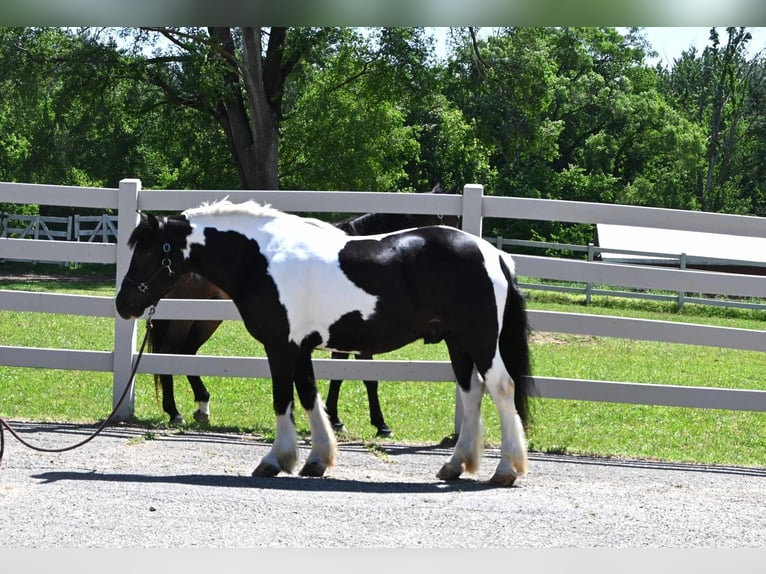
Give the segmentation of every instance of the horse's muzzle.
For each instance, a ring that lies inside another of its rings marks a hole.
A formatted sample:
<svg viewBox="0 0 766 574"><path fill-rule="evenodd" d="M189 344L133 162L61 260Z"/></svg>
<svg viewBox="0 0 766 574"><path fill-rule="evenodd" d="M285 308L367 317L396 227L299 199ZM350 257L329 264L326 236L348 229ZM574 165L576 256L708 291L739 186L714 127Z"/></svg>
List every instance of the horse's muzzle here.
<svg viewBox="0 0 766 574"><path fill-rule="evenodd" d="M115 306L118 314L124 319L135 319L141 316L144 312L151 304L142 293L137 292L133 293L128 293L132 289L126 289L122 286L115 299ZM134 295L141 295L139 298Z"/></svg>

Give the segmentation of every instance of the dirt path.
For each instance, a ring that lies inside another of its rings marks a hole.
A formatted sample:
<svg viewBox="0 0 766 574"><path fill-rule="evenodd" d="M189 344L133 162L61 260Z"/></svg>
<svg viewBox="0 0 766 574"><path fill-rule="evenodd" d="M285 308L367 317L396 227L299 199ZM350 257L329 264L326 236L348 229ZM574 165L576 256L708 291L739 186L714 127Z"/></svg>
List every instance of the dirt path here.
<svg viewBox="0 0 766 574"><path fill-rule="evenodd" d="M81 449L61 454L43 454L27 449L6 433L5 457L0 466L0 535L4 548L41 547L348 547L352 548L615 547L752 548L766 546L766 469L716 467L532 453L530 473L510 489L489 489L479 481L490 476L499 453L488 449L479 475L448 484L435 480L435 473L452 451L442 446L384 443L379 451L358 443L341 443L338 465L320 479L285 476L259 480L249 475L270 445L248 435L166 431L154 433L135 427L113 427ZM36 444L65 446L83 439L92 429L70 425L15 423L24 436ZM302 459L309 448L302 444Z"/></svg>

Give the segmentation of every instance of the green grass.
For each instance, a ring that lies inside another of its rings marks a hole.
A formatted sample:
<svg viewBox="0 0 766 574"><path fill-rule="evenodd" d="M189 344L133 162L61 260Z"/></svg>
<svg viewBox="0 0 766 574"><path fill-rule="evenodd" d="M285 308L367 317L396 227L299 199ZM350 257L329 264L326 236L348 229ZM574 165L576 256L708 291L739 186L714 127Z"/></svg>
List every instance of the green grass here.
<svg viewBox="0 0 766 574"><path fill-rule="evenodd" d="M534 422L528 437L533 450L736 465L766 466L766 413L732 412L720 410L643 406L537 398L533 404ZM535 375L766 390L764 353L672 344L568 335L534 334L532 348ZM104 419L112 405L112 375L107 373L0 367L0 416L13 419L90 422ZM380 388L382 407L397 441L438 443L453 433L455 389L454 383L382 382ZM583 307L582 297L536 292L530 295L530 309L595 313L762 329L766 323L766 313L689 305L679 314L673 304L595 297L591 306ZM2 311L0 315L0 344L81 349L111 350L114 325L113 319ZM205 378L212 395L210 428L273 436L274 422L269 379ZM1 289L47 290L114 295L113 279L97 270L65 270L66 277L43 282L0 278ZM366 392L360 381L347 381L342 387L339 410L351 433L349 439L375 442L374 429L369 423ZM226 321L199 353L243 356L264 355L260 346L248 336L240 322ZM150 429L165 427L167 418L157 401L151 375L137 376L135 422ZM444 346L416 343L380 358L423 360L448 360ZM498 418L489 396L483 405L487 442L496 445L499 441ZM184 377L176 377L176 395L180 410L188 419L196 406ZM299 433L308 434L308 424L302 412L295 412ZM320 391L326 396L327 381L320 381Z"/></svg>

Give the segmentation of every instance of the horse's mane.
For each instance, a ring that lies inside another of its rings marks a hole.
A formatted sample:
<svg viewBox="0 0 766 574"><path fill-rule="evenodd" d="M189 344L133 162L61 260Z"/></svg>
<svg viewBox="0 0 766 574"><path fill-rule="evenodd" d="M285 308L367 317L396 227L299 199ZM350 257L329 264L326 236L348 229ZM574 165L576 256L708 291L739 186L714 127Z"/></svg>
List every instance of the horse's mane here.
<svg viewBox="0 0 766 574"><path fill-rule="evenodd" d="M186 217L193 217L205 215L233 215L242 214L254 216L276 217L288 215L287 214L272 207L268 204L260 204L252 200L236 204L225 198L225 199L214 202L203 202L200 206L183 211L182 215Z"/></svg>
<svg viewBox="0 0 766 574"><path fill-rule="evenodd" d="M314 218L301 217L297 215L281 211L273 207L269 204L259 204L253 200L249 200L238 204L230 202L227 197L219 201L210 203L206 202L197 207L185 210L182 215L188 218L209 215L216 216L239 215L244 215L256 217L275 218L279 217L294 218L303 222L308 225L314 226L323 229L338 232L338 228L327 222Z"/></svg>

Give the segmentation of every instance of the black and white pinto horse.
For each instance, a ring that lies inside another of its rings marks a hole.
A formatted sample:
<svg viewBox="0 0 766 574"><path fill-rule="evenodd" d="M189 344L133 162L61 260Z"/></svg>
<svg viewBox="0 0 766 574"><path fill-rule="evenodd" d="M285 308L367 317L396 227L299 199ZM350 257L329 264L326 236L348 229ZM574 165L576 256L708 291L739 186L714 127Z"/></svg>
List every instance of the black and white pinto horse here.
<svg viewBox="0 0 766 574"><path fill-rule="evenodd" d="M148 334L148 349L152 352L174 354L194 355L213 335L221 324L222 320L191 320L185 319L163 320L154 319ZM367 235L438 224L458 227L460 217L435 214L368 213L333 223L349 235ZM228 295L218 287L197 274L189 273L179 278L172 289L164 294L164 298L187 299L229 299ZM155 374L155 387L162 392L162 405L172 425L185 424L184 417L180 414L175 399L173 374ZM378 393L378 380L364 380L367 396L371 423L377 430L377 437L389 437L393 434L384 417ZM197 375L186 375L198 407L193 413L194 421L205 423L209 422L211 396L201 377ZM339 416L338 406L342 379L330 380L325 405L334 430L343 432L348 431ZM448 193L438 184L428 193L437 195ZM332 358L347 359L351 353L332 352ZM374 356L361 354L355 358L371 360Z"/></svg>
<svg viewBox="0 0 766 574"><path fill-rule="evenodd" d="M436 475L442 481L478 471L483 444L480 404L486 390L498 408L501 432L501 456L490 483L507 486L527 471L526 423L533 382L529 372L528 326L523 296L516 284L512 257L482 239L452 227L432 226L369 236L349 236L330 224L281 212L251 201L236 205L225 201L186 210L182 214L161 219L144 214L128 242L134 253L116 298L116 309L123 318L137 318L164 295L184 273L195 272L222 288L233 300L249 333L264 345L272 377L274 407L277 419L276 438L269 452L252 472L255 477L294 471L298 455L297 435L292 415L294 385L310 424L311 449L299 475L321 476L336 463L337 443L316 385L310 356L315 348L358 354L377 354L391 351L422 338L427 344L445 340L463 404L459 436L452 455Z"/></svg>

